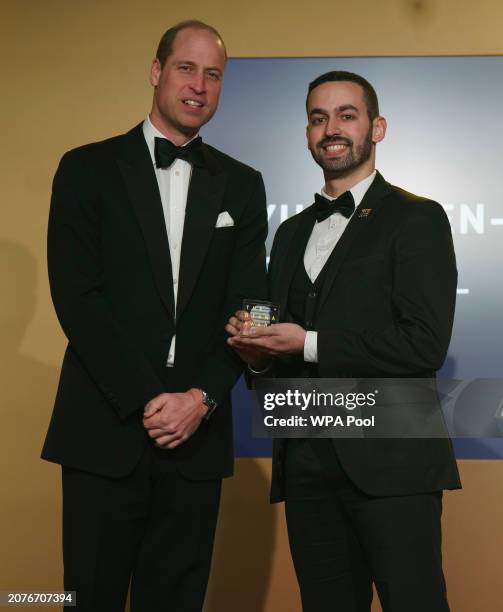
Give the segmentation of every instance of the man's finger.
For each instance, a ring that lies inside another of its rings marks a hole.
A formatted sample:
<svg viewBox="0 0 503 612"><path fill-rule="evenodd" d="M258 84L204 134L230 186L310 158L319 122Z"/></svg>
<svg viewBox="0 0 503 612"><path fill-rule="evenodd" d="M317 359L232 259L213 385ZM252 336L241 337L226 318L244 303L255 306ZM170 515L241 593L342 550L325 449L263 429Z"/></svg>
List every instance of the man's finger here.
<svg viewBox="0 0 503 612"><path fill-rule="evenodd" d="M156 413L151 416L143 418L143 425L145 429L149 430L156 429L160 429L166 432L171 433L177 429L177 425L172 422L167 422L160 414Z"/></svg>
<svg viewBox="0 0 503 612"><path fill-rule="evenodd" d="M157 438L163 435L176 435L179 430L177 427L169 427L171 428L157 426L152 428L146 428L148 435L152 438Z"/></svg>
<svg viewBox="0 0 503 612"><path fill-rule="evenodd" d="M274 326L263 327L259 326L252 326L248 327L244 325L241 331L241 336L250 336L258 338L263 337L267 337L277 335L272 329Z"/></svg>
<svg viewBox="0 0 503 612"><path fill-rule="evenodd" d="M162 436L154 440L154 443L156 447L163 448L167 448L171 444L182 437L178 433L177 434L167 435Z"/></svg>
<svg viewBox="0 0 503 612"><path fill-rule="evenodd" d="M250 316L248 312L243 310L240 310L235 313L235 316L239 321L243 322L248 321L250 320Z"/></svg>
<svg viewBox="0 0 503 612"><path fill-rule="evenodd" d="M171 450L179 446L183 443L183 441L182 439L178 439L173 442L163 446L163 448Z"/></svg>
<svg viewBox="0 0 503 612"><path fill-rule="evenodd" d="M159 411L166 402L166 394L162 394L149 401L146 405L144 409L144 416L150 416L154 414Z"/></svg>
<svg viewBox="0 0 503 612"><path fill-rule="evenodd" d="M149 413L145 412L143 418L143 424L146 429L150 429L157 428L161 427L161 415L157 412ZM165 424L162 425L165 426Z"/></svg>
<svg viewBox="0 0 503 612"><path fill-rule="evenodd" d="M155 429L148 429L147 432L150 438L154 439L158 439L159 437L167 435L167 434L166 430L157 428Z"/></svg>
<svg viewBox="0 0 503 612"><path fill-rule="evenodd" d="M228 343L230 344L232 348L238 351L242 350L246 350L251 348L255 349L259 352L264 352L264 345L263 347L264 340L258 340L243 338L239 338L236 336L228 339Z"/></svg>
<svg viewBox="0 0 503 612"><path fill-rule="evenodd" d="M187 441L187 439L191 436L186 435L182 435L182 436L172 442L168 444L167 443L167 448L172 449L177 447Z"/></svg>
<svg viewBox="0 0 503 612"><path fill-rule="evenodd" d="M170 449L175 448L189 439L190 435L186 433L178 432L171 436L165 436L159 439L155 442L156 446L164 448L168 448Z"/></svg>
<svg viewBox="0 0 503 612"><path fill-rule="evenodd" d="M152 408L147 405L144 410L143 419L147 419L151 420L151 419L155 418L155 416L159 411Z"/></svg>
<svg viewBox="0 0 503 612"><path fill-rule="evenodd" d="M269 336L253 337L240 335L232 338L232 344L238 347L247 348L251 347L262 348L270 348L275 341L275 339Z"/></svg>
<svg viewBox="0 0 503 612"><path fill-rule="evenodd" d="M239 333L239 329L231 323L229 323L225 325L225 330L232 336L238 335Z"/></svg>

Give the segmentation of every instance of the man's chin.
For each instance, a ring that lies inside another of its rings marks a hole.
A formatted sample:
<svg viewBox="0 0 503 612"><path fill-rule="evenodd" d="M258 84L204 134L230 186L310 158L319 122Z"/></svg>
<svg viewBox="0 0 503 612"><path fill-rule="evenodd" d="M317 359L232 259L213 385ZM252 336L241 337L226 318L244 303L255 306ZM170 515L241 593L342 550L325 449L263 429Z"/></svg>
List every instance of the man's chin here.
<svg viewBox="0 0 503 612"><path fill-rule="evenodd" d="M337 157L325 157L324 155L314 156L313 157L317 164L326 172L344 172L353 165L352 160L348 154Z"/></svg>
<svg viewBox="0 0 503 612"><path fill-rule="evenodd" d="M209 121L212 117L214 113L209 114L207 113L201 113L197 115L187 115L181 118L180 125L185 131L189 131L196 132Z"/></svg>
<svg viewBox="0 0 503 612"><path fill-rule="evenodd" d="M354 169L355 165L349 161L345 160L337 160L337 162L325 160L320 165L324 171L324 172L332 174L335 176L343 176Z"/></svg>
<svg viewBox="0 0 503 612"><path fill-rule="evenodd" d="M189 138L193 136L198 133L200 129L207 121L199 122L193 122L180 124L178 128L180 132Z"/></svg>

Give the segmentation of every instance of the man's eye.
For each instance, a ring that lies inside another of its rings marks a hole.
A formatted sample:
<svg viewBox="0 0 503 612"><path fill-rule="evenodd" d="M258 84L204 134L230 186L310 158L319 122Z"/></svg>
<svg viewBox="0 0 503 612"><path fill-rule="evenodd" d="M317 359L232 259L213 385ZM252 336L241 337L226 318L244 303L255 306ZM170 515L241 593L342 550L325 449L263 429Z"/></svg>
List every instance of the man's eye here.
<svg viewBox="0 0 503 612"><path fill-rule="evenodd" d="M351 114L345 114L342 116L344 120L351 120L355 119L355 116Z"/></svg>
<svg viewBox="0 0 503 612"><path fill-rule="evenodd" d="M311 119L311 124L314 125L318 125L324 122L324 118L320 117L316 117Z"/></svg>
<svg viewBox="0 0 503 612"><path fill-rule="evenodd" d="M209 72L208 74L211 79L216 81L220 80L220 73L216 72Z"/></svg>
<svg viewBox="0 0 503 612"><path fill-rule="evenodd" d="M190 66L186 65L180 65L179 68L179 70L186 72L188 72L190 70Z"/></svg>

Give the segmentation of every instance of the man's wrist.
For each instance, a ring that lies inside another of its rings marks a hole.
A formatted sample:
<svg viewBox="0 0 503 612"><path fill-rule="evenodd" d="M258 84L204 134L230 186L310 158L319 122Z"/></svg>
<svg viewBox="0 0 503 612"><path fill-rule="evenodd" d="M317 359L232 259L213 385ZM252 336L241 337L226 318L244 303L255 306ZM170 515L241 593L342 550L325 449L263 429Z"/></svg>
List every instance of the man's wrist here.
<svg viewBox="0 0 503 612"><path fill-rule="evenodd" d="M272 361L269 361L268 363L256 365L257 364L248 364L248 370L251 374L256 375L261 375L267 372L271 369L272 365Z"/></svg>
<svg viewBox="0 0 503 612"><path fill-rule="evenodd" d="M217 403L215 399L210 396L207 392L200 388L194 390L197 391L200 397L201 404L203 409L203 414L202 418L205 420L209 420L217 407Z"/></svg>

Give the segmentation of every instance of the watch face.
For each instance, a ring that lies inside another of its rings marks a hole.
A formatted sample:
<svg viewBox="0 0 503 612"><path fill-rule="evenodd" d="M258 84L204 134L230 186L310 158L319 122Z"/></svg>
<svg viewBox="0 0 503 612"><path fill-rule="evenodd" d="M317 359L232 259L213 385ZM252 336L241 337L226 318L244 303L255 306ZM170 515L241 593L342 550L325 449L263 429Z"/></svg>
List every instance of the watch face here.
<svg viewBox="0 0 503 612"><path fill-rule="evenodd" d="M217 402L212 398L209 397L206 392L203 391L203 402L207 407L207 411L204 417L203 418L207 420L209 420L209 419L215 410L217 406Z"/></svg>
<svg viewBox="0 0 503 612"><path fill-rule="evenodd" d="M203 390L203 402L208 408L208 412L213 411L217 406L217 401L212 398L205 392Z"/></svg>
<svg viewBox="0 0 503 612"><path fill-rule="evenodd" d="M207 400L207 404L210 409L213 410L216 408L217 404L216 400L213 399L208 397Z"/></svg>

